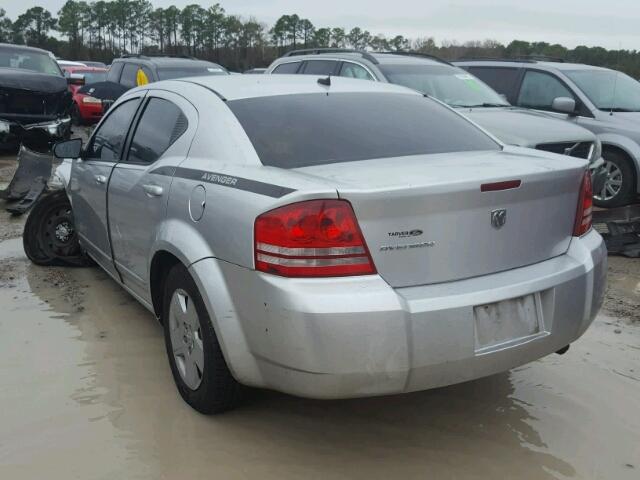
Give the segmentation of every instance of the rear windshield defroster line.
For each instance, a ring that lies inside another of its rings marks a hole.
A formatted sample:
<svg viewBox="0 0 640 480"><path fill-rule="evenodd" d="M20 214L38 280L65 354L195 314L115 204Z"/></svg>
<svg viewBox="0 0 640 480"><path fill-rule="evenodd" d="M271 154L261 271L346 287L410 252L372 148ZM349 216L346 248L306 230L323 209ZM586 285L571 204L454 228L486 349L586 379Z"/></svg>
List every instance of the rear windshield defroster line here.
<svg viewBox="0 0 640 480"><path fill-rule="evenodd" d="M263 164L283 168L296 168L316 165L415 155L470 151L500 150L499 145L479 129L449 109L421 95L394 93L359 93L322 93L269 96L227 101L228 105L245 130Z"/></svg>

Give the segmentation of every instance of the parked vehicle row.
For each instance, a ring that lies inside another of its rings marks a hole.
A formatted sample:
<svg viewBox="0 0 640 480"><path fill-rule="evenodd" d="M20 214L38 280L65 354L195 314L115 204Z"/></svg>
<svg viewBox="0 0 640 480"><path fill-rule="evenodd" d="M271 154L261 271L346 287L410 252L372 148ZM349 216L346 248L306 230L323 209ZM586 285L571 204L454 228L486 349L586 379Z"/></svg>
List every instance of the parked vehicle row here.
<svg viewBox="0 0 640 480"><path fill-rule="evenodd" d="M341 49L311 49L293 51L271 64L266 73L275 74L333 75L398 84L414 89L439 100L459 111L505 143L588 159L591 163L594 184L600 190L604 181L603 162L601 158L601 144L596 135L584 128L552 117L548 114L514 107L505 99L476 77L450 63L429 55L399 52L373 53ZM568 112L574 109L560 98L556 98L556 106Z"/></svg>
<svg viewBox="0 0 640 480"><path fill-rule="evenodd" d="M516 61L473 61L455 62L460 66L483 80L511 101L514 105L538 111L545 111L594 132L602 141L607 179L603 187L594 193L598 205L610 207L628 204L635 199L640 191L640 83L626 74L609 69L578 64L532 60ZM553 101L557 97L569 98L570 111L560 113L554 108Z"/></svg>

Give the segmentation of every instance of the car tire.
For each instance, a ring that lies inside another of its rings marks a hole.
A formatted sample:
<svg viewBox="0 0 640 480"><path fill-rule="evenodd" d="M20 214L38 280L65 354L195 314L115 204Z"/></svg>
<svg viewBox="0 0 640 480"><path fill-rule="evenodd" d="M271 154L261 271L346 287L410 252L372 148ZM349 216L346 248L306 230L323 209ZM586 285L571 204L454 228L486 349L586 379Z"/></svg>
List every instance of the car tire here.
<svg viewBox="0 0 640 480"><path fill-rule="evenodd" d="M28 258L34 263L41 266L88 266L94 262L86 255L80 246L76 232L70 203L64 190L44 194L38 199L28 215L23 232L23 247Z"/></svg>
<svg viewBox="0 0 640 480"><path fill-rule="evenodd" d="M630 204L636 196L636 183L635 170L630 160L624 155L615 151L607 150L602 154L605 161L604 168L608 170L609 174L614 173L616 178L621 178L619 189L614 196L607 198L607 196L611 194L611 190L605 195L607 188L617 187L618 185L613 186L609 183L612 179L608 177L601 192L594 192L594 202L596 206L607 208L617 207Z"/></svg>
<svg viewBox="0 0 640 480"><path fill-rule="evenodd" d="M242 388L232 375L225 360L212 323L196 284L186 268L182 264L178 264L169 271L165 284L162 315L167 353L171 369L178 391L187 404L202 414L214 414L224 412L237 406L240 400Z"/></svg>

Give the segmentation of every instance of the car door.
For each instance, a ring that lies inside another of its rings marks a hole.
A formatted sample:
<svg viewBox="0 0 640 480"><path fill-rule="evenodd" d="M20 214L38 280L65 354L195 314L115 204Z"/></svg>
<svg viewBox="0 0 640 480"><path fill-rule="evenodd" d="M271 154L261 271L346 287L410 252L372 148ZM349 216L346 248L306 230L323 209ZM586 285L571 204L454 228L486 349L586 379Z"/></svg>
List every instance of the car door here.
<svg viewBox="0 0 640 480"><path fill-rule="evenodd" d="M107 220L107 186L114 166L121 158L130 126L141 101L141 95L125 101L109 111L92 136L80 159L73 160L71 176L70 194L73 207L75 225L81 244L95 261L111 274L115 275L109 240Z"/></svg>
<svg viewBox="0 0 640 480"><path fill-rule="evenodd" d="M181 96L165 91L151 90L146 97L122 161L114 167L108 189L109 223L114 261L125 285L135 294L144 300L149 301L148 289L150 253L155 241L157 229L165 216L174 169L186 158L197 124L197 112L194 106Z"/></svg>

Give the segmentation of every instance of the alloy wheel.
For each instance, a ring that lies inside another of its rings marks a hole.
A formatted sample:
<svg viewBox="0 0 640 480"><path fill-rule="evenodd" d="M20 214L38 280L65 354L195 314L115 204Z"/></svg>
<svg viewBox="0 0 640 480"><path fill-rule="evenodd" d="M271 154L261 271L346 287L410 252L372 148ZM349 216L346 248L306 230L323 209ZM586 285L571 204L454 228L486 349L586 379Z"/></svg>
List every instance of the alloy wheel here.
<svg viewBox="0 0 640 480"><path fill-rule="evenodd" d="M196 390L201 385L204 369L204 354L203 339L199 319L194 302L187 292L181 289L176 289L171 300L169 315L169 326L171 347L177 369L185 385L192 390Z"/></svg>
<svg viewBox="0 0 640 480"><path fill-rule="evenodd" d="M613 162L606 160L603 166L606 172L606 179L602 188L600 191L594 194L594 199L602 201L608 201L614 198L620 193L623 183L623 174L621 169Z"/></svg>

